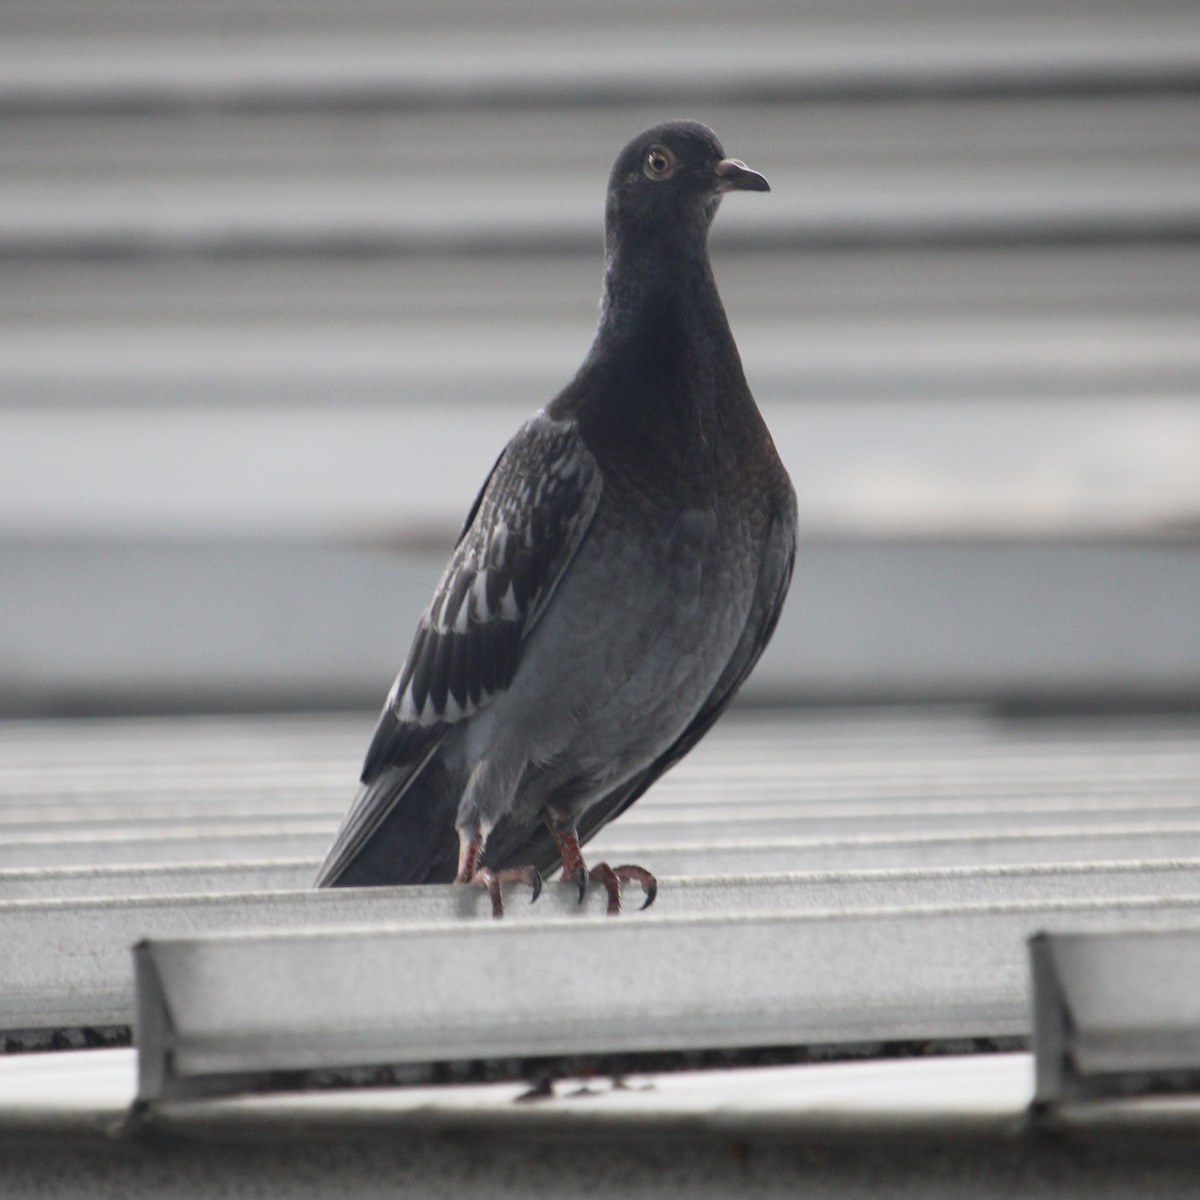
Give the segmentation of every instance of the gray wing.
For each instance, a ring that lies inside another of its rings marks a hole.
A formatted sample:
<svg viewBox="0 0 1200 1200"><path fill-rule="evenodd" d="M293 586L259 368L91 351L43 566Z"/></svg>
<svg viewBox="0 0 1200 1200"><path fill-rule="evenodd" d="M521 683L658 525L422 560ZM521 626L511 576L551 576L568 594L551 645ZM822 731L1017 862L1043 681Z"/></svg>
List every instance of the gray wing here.
<svg viewBox="0 0 1200 1200"><path fill-rule="evenodd" d="M660 777L680 760L700 741L723 713L753 669L776 628L791 581L796 547L796 500L789 483L784 499L772 520L765 546L754 603L736 648L714 688L686 729L648 768L595 803L582 817L577 829L581 845L630 806ZM513 865L532 864L545 874L556 868L561 861L550 834L541 827L521 838L519 846L505 822L500 823L489 839L485 862L497 869Z"/></svg>
<svg viewBox="0 0 1200 1200"><path fill-rule="evenodd" d="M509 443L482 489L433 596L420 621L408 655L388 697L364 763L361 788L318 875L317 887L333 883L376 833L451 730L507 688L519 667L522 644L537 624L593 518L602 488L601 476L573 421L555 420L539 412Z"/></svg>

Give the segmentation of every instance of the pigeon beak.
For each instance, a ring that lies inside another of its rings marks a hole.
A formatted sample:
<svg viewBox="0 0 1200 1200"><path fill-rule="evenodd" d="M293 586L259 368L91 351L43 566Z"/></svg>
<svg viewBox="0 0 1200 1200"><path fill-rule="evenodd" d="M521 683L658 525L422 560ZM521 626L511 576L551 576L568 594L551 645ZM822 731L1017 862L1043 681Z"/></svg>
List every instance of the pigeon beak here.
<svg viewBox="0 0 1200 1200"><path fill-rule="evenodd" d="M765 192L771 190L768 181L760 174L750 169L741 161L734 159L723 159L716 164L713 171L717 178L717 190L722 193L733 190L743 190Z"/></svg>

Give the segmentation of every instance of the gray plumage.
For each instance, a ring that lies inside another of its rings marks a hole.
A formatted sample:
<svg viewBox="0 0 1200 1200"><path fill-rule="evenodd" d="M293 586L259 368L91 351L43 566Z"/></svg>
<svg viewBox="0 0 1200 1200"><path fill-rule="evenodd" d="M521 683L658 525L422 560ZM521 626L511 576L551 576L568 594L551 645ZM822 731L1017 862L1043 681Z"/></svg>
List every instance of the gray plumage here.
<svg viewBox="0 0 1200 1200"><path fill-rule="evenodd" d="M790 581L797 526L794 493L747 385L709 264L705 238L720 196L727 190L767 190L764 179L726 156L710 129L677 121L648 131L621 151L609 180L606 214L606 272L600 324L591 350L571 384L519 430L498 460L473 507L383 711L366 757L360 789L317 877L318 887L437 882L454 880L465 840L483 837L482 865L496 870L529 865L548 872L561 858L543 818L548 807L568 815L583 842L633 802L704 735L732 699L772 634Z"/></svg>

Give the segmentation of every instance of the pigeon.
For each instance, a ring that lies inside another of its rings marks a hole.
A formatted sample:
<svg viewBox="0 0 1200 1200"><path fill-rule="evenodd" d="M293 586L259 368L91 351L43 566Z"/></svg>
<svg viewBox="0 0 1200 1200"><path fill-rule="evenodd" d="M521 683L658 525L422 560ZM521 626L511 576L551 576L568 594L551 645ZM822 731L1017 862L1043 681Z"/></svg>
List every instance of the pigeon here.
<svg viewBox="0 0 1200 1200"><path fill-rule="evenodd" d="M586 866L580 848L694 747L733 700L774 631L792 575L797 521L794 491L749 388L712 272L706 237L722 196L731 191L770 191L766 178L726 154L713 131L698 122L676 121L654 127L630 141L616 159L606 191L604 288L595 340L573 380L511 438L479 492L383 709L367 752L357 792L315 881L318 888L455 882L486 887L496 916L503 914L502 883L524 880L538 897L542 875L557 869L585 895L590 880L604 885L610 912L618 912L623 882L641 886L645 908L658 892L654 875L636 864Z"/></svg>

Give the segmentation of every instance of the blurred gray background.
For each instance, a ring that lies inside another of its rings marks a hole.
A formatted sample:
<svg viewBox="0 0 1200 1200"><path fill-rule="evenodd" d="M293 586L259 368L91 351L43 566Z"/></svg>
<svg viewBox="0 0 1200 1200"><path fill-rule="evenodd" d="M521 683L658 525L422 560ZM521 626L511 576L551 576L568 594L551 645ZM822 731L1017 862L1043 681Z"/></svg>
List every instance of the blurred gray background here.
<svg viewBox="0 0 1200 1200"><path fill-rule="evenodd" d="M779 702L981 701L1016 707L1193 705L1200 701L1200 18L1195 2L1084 3L1073 0L824 0L727 4L490 2L3 0L0 36L0 711L10 714L371 706L381 702L475 490L512 429L565 384L591 342L599 293L604 180L617 149L644 126L675 115L706 120L775 190L727 200L712 239L716 271L751 381L800 493L803 544L786 618L746 697Z"/></svg>

